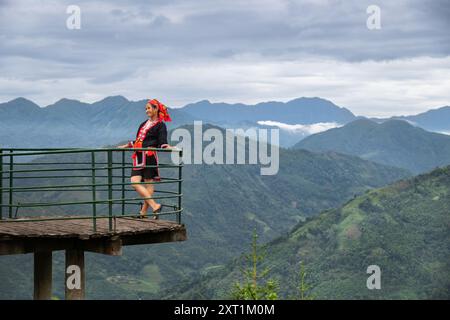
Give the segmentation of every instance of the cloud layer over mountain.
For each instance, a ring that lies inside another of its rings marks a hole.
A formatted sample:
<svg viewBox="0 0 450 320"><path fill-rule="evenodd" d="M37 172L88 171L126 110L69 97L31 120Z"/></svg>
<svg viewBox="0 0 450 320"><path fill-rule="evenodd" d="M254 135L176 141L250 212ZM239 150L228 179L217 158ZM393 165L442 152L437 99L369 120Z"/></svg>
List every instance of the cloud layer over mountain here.
<svg viewBox="0 0 450 320"><path fill-rule="evenodd" d="M257 123L261 125L277 127L283 130L288 131L295 133L303 133L307 135L313 134L325 131L330 129L335 128L342 126L343 125L333 122L322 123L318 123L307 125L298 124L292 125L283 123L275 121L258 121Z"/></svg>

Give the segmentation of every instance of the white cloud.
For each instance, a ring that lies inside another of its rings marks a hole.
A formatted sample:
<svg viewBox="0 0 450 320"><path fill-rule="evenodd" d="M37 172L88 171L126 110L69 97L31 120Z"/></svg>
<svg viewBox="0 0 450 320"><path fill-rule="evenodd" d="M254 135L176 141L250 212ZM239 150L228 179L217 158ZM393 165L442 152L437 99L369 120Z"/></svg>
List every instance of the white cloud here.
<svg viewBox="0 0 450 320"><path fill-rule="evenodd" d="M287 131L294 133L302 133L306 135L309 135L325 131L333 128L337 128L342 126L342 124L334 123L336 122L317 123L306 125L298 124L292 125L275 121L258 121L257 123L261 125L270 126L274 126Z"/></svg>
<svg viewBox="0 0 450 320"><path fill-rule="evenodd" d="M450 57L440 58L423 57L385 61L350 62L326 59L313 58L285 61L253 55L243 55L228 59L208 59L192 62L178 60L169 65L159 65L151 61L143 62L133 60L128 63L109 61L105 56L105 61L94 66L86 65L86 70L74 69L72 65L47 61L36 62L32 59L17 58L0 65L0 101L8 101L20 95L35 101L42 106L53 103L63 97L92 102L107 96L121 94L132 100L138 100L150 97L159 97L170 106L180 106L207 98L213 102L219 102L255 104L264 101L287 101L301 96L322 97L350 110L358 115L381 117L416 114L436 107L448 105L450 101ZM108 81L97 81L104 74L109 74ZM55 64L64 74L58 74L54 69ZM38 78L34 72L39 72L42 78ZM116 66L111 70L111 64Z"/></svg>

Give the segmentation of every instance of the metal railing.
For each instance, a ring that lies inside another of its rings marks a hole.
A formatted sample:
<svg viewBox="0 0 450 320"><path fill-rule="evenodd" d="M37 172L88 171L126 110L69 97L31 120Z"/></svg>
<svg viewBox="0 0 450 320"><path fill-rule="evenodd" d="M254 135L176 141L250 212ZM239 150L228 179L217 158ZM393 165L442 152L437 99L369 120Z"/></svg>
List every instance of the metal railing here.
<svg viewBox="0 0 450 320"><path fill-rule="evenodd" d="M4 148L0 150L0 223L31 221L85 219L92 219L94 233L97 229L97 219L108 219L109 230L113 231L116 217L138 217L139 211L136 207L145 199L159 200L164 209L157 215L175 215L177 222L181 224L182 202L182 150L178 149L149 148L141 149L124 149L112 148L90 149L61 148L57 149L34 149ZM133 167L131 161L131 152L149 150L168 154L174 152L178 153L179 164L159 161L157 165L146 165L147 168L158 168L160 175L162 170L169 170L169 175L161 177L160 181L141 182L142 185L152 184L161 186L154 189L153 196L146 198L142 198L130 187L134 184L130 180L130 171ZM64 207L76 207L76 216L69 214ZM38 209L38 216L32 214L33 209ZM64 217L56 216L64 213ZM39 217L46 214L46 218ZM91 206L87 210L85 206ZM133 197L129 195L132 191ZM19 219L23 217L28 219Z"/></svg>

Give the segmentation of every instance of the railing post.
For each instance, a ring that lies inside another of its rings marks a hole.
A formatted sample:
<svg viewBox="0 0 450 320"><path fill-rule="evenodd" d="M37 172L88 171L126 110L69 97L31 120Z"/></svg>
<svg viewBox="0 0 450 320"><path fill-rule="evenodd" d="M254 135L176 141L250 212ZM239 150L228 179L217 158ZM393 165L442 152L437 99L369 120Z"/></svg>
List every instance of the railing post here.
<svg viewBox="0 0 450 320"><path fill-rule="evenodd" d="M93 208L92 206L93 214L93 229L95 233L96 231L96 178L95 159L95 153L93 150L91 153L91 157L92 177L92 190Z"/></svg>
<svg viewBox="0 0 450 320"><path fill-rule="evenodd" d="M3 218L3 149L0 149L0 220L4 219Z"/></svg>
<svg viewBox="0 0 450 320"><path fill-rule="evenodd" d="M182 192L182 168L183 160L182 162L183 151L181 150L179 154L179 171L178 180L179 178L178 187L178 211L181 211L177 213L177 223L180 224L181 224L181 214L182 198L181 196Z"/></svg>
<svg viewBox="0 0 450 320"><path fill-rule="evenodd" d="M122 196L121 194L122 202L122 215L126 214L125 213L125 151L122 151Z"/></svg>
<svg viewBox="0 0 450 320"><path fill-rule="evenodd" d="M112 150L108 150L107 152L107 156L108 170L107 169L108 175L108 203L109 223L109 229L111 232L113 228L112 221L112 199L113 195L112 190Z"/></svg>
<svg viewBox="0 0 450 320"><path fill-rule="evenodd" d="M9 162L9 189L9 217L11 220L12 216L12 212L13 194L13 157L11 154L9 157L10 164ZM14 150L10 149L10 153L13 153L13 151Z"/></svg>

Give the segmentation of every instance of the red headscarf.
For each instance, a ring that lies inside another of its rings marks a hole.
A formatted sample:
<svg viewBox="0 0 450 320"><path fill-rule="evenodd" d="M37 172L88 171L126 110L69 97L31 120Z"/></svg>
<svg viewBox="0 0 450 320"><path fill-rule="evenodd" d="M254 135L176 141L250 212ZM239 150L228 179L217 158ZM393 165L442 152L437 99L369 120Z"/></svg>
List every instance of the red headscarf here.
<svg viewBox="0 0 450 320"><path fill-rule="evenodd" d="M165 121L168 122L172 120L169 114L168 115L167 107L156 99L154 99L147 101L152 105L157 106L157 107L159 111L158 116L159 114L159 118L161 121Z"/></svg>

